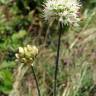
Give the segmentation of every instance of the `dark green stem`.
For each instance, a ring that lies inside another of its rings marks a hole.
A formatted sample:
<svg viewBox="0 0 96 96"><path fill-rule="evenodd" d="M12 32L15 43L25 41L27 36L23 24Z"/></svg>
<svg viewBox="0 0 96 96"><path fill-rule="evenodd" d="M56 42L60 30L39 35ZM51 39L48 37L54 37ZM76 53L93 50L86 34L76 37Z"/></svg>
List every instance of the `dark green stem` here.
<svg viewBox="0 0 96 96"><path fill-rule="evenodd" d="M55 74L54 79L54 89L53 96L57 96L57 79L58 71L59 67L58 69L59 62L59 58L60 48L61 38L61 34L63 30L63 27L61 23L60 22L59 27L58 31L59 29L58 36L59 36L58 39L57 51L56 62L55 67L55 71L54 76Z"/></svg>
<svg viewBox="0 0 96 96"><path fill-rule="evenodd" d="M40 95L40 91L38 82L34 69L32 64L32 68L31 66L34 77L35 80L38 93L38 96L42 96Z"/></svg>

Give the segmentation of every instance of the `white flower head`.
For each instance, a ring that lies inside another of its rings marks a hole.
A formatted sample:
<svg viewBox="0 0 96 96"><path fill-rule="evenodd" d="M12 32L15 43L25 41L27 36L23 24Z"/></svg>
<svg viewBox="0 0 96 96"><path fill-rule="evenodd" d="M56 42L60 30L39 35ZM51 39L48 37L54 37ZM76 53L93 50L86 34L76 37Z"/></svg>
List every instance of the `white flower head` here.
<svg viewBox="0 0 96 96"><path fill-rule="evenodd" d="M49 22L55 20L56 20L66 25L77 25L78 23L79 20L80 22L79 14L78 16L79 10L81 5L79 4L81 3L76 0L47 0L44 4L44 8L43 13L44 11L44 16L45 20L48 20Z"/></svg>

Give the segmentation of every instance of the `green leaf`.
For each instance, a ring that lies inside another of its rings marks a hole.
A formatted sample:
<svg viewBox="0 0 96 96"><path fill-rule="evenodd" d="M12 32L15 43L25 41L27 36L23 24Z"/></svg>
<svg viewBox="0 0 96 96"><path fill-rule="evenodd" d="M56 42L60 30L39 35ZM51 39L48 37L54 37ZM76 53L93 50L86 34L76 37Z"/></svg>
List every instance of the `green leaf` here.
<svg viewBox="0 0 96 96"><path fill-rule="evenodd" d="M2 70L8 68L12 68L16 65L15 62L11 62L7 61L9 62L5 61L1 64L0 65L0 70Z"/></svg>
<svg viewBox="0 0 96 96"><path fill-rule="evenodd" d="M17 33L14 33L12 37L12 39L13 41L24 38L25 35L26 37L27 32L25 30L21 30Z"/></svg>
<svg viewBox="0 0 96 96"><path fill-rule="evenodd" d="M5 70L0 71L0 82L1 80L0 84L1 82L0 87L0 91L4 93L8 93L12 88L13 78L12 73L7 69Z"/></svg>

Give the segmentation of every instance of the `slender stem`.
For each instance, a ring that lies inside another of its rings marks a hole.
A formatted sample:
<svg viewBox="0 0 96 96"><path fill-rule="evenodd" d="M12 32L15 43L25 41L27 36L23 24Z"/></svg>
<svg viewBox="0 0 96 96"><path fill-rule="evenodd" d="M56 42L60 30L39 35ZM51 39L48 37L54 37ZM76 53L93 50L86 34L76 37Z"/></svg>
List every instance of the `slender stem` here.
<svg viewBox="0 0 96 96"><path fill-rule="evenodd" d="M57 51L56 62L55 67L55 71L54 76L55 74L54 79L54 89L53 96L57 96L57 79L58 71L59 59L60 48L61 38L61 34L63 30L63 27L61 23L59 24L59 28L58 37L59 35L58 40Z"/></svg>
<svg viewBox="0 0 96 96"><path fill-rule="evenodd" d="M38 93L38 96L42 96L40 95L40 91L38 82L34 69L32 64L32 68L31 66L34 77L37 89Z"/></svg>

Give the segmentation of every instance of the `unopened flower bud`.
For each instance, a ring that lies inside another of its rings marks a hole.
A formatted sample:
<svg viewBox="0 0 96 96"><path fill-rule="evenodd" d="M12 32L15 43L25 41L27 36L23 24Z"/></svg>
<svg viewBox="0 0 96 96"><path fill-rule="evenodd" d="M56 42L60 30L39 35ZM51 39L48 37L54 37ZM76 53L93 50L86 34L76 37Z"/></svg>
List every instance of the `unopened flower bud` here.
<svg viewBox="0 0 96 96"><path fill-rule="evenodd" d="M36 56L38 54L38 50L36 46L34 46L31 48L35 51L33 51L33 55Z"/></svg>
<svg viewBox="0 0 96 96"><path fill-rule="evenodd" d="M33 62L34 59L38 53L38 48L35 46L28 45L25 47L19 47L19 51L20 52L16 53L16 59L17 57L16 61L19 61L23 63L32 62Z"/></svg>
<svg viewBox="0 0 96 96"><path fill-rule="evenodd" d="M16 58L19 59L19 54L15 54Z"/></svg>
<svg viewBox="0 0 96 96"><path fill-rule="evenodd" d="M23 55L24 53L24 49L21 47L19 47L19 53Z"/></svg>

